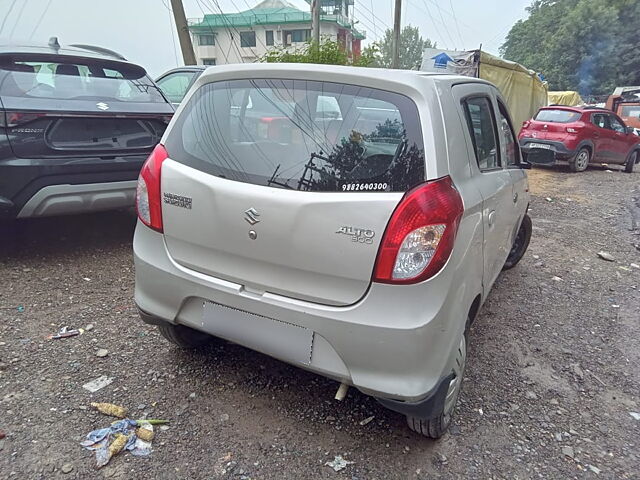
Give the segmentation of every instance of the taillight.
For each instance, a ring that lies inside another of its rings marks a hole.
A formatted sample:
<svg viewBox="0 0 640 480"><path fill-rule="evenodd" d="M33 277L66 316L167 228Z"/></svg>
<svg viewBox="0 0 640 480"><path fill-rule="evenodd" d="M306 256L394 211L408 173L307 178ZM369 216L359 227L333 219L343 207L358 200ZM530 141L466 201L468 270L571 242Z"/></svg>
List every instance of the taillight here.
<svg viewBox="0 0 640 480"><path fill-rule="evenodd" d="M575 127L566 127L566 132L571 134L575 134L579 133L580 129L581 128Z"/></svg>
<svg viewBox="0 0 640 480"><path fill-rule="evenodd" d="M529 127L531 122L528 120L526 121L524 121L522 125L522 129L525 129Z"/></svg>
<svg viewBox="0 0 640 480"><path fill-rule="evenodd" d="M6 111L4 115L0 115L0 127L9 128L13 128L27 123L42 117L47 116L47 113L33 112Z"/></svg>
<svg viewBox="0 0 640 480"><path fill-rule="evenodd" d="M383 283L408 284L421 282L437 274L446 263L452 251L459 223L463 213L463 203L449 176L438 180L421 185L406 194L396 208L388 224L379 250L374 273L374 281Z"/></svg>
<svg viewBox="0 0 640 480"><path fill-rule="evenodd" d="M163 161L169 157L163 145L158 144L143 165L139 175L136 196L136 208L139 219L147 226L159 232L163 233L163 228L161 204L161 169Z"/></svg>

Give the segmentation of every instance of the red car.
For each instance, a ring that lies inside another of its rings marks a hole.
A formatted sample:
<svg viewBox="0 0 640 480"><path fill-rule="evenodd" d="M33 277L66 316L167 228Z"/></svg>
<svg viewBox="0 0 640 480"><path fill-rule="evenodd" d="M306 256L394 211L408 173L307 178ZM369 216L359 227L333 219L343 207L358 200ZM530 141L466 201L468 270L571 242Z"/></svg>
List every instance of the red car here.
<svg viewBox="0 0 640 480"><path fill-rule="evenodd" d="M632 173L635 164L640 161L640 137L615 114L611 111L595 107L550 106L541 108L533 119L523 123L519 136L519 140L522 152L529 163L549 165L568 164L573 172L584 171L590 163L603 163L625 165L625 172Z"/></svg>

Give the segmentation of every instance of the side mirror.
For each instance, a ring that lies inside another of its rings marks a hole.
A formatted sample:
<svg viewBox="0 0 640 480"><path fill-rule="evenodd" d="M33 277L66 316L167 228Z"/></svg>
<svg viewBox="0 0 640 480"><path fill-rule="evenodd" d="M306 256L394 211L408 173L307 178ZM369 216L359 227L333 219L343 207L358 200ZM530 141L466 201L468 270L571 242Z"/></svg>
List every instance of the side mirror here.
<svg viewBox="0 0 640 480"><path fill-rule="evenodd" d="M629 134L634 134L635 132L635 131L634 127L627 126L626 129L626 133Z"/></svg>
<svg viewBox="0 0 640 480"><path fill-rule="evenodd" d="M527 170L532 168L532 164L524 160L520 162L519 165L520 168L523 169Z"/></svg>

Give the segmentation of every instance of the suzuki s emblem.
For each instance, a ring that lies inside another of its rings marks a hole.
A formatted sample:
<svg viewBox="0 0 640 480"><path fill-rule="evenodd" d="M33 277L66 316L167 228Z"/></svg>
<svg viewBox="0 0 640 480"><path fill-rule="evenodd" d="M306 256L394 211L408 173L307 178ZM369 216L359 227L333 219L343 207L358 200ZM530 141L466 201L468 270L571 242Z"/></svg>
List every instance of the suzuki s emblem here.
<svg viewBox="0 0 640 480"><path fill-rule="evenodd" d="M260 215L254 207L248 209L244 212L245 214L245 219L250 225L254 225L258 223L260 221L258 218Z"/></svg>
<svg viewBox="0 0 640 480"><path fill-rule="evenodd" d="M104 111L109 109L109 105L108 104L103 102L100 102L96 104L97 108Z"/></svg>

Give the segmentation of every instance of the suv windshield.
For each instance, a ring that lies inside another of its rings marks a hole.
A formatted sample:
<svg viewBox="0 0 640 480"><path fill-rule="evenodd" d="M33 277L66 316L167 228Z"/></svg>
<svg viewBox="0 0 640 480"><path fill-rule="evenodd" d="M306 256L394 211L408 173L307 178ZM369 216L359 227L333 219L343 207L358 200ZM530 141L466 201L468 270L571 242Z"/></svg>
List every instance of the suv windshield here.
<svg viewBox="0 0 640 480"><path fill-rule="evenodd" d="M261 79L219 82L203 85L190 99L167 141L166 147L172 159L208 173L233 180L268 186L309 191L404 191L423 181L425 172L423 141L417 108L413 101L403 95L359 86L316 81Z"/></svg>
<svg viewBox="0 0 640 480"><path fill-rule="evenodd" d="M154 84L141 67L113 62L90 59L80 61L66 62L56 56L55 61L51 58L33 59L20 59L16 58L0 59L0 96L11 97L30 97L34 98L104 100L130 102L166 102Z"/></svg>
<svg viewBox="0 0 640 480"><path fill-rule="evenodd" d="M567 110L559 109L541 109L537 114L535 118L536 121L556 123L570 123L576 121L580 118L581 114L580 113Z"/></svg>

